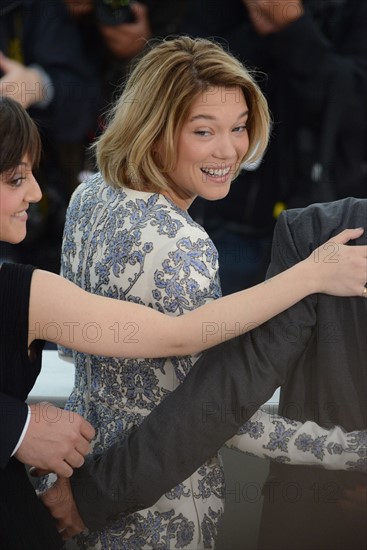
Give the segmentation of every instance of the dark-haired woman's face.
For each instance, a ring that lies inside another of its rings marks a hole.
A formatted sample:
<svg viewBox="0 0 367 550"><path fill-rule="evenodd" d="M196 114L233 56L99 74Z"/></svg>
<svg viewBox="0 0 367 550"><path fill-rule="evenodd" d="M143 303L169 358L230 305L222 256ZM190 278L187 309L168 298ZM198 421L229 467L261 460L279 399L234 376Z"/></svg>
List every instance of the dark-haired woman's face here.
<svg viewBox="0 0 367 550"><path fill-rule="evenodd" d="M26 237L26 224L28 217L27 210L30 203L37 202L41 199L42 194L39 186L32 172L32 166L27 155L22 160L20 164L13 169L0 174L0 240L15 244L20 242Z"/></svg>

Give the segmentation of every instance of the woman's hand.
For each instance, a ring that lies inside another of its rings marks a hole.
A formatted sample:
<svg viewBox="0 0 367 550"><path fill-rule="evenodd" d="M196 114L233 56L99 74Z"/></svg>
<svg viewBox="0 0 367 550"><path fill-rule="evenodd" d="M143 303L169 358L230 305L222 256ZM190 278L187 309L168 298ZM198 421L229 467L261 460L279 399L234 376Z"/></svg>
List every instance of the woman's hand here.
<svg viewBox="0 0 367 550"><path fill-rule="evenodd" d="M137 2L130 4L130 8L135 18L134 22L115 25L100 25L100 31L105 40L108 47L115 56L121 59L131 59L142 51L147 42L151 36L151 31L148 14L148 10L146 6Z"/></svg>
<svg viewBox="0 0 367 550"><path fill-rule="evenodd" d="M359 238L363 233L363 228L345 230L329 240L319 247L304 261L312 266L312 271L316 288L315 292L319 292L337 296L362 296L367 280L367 246L347 246L346 244L349 240Z"/></svg>
<svg viewBox="0 0 367 550"><path fill-rule="evenodd" d="M0 80L0 95L10 97L18 102L26 109L32 105L41 101L47 97L47 85L44 84L43 79L39 71L35 68L26 66L6 56L0 52L0 70L4 73Z"/></svg>
<svg viewBox="0 0 367 550"><path fill-rule="evenodd" d="M258 34L263 35L279 32L293 22L300 18L304 13L304 9L302 0L242 0L248 11L248 14L254 28Z"/></svg>

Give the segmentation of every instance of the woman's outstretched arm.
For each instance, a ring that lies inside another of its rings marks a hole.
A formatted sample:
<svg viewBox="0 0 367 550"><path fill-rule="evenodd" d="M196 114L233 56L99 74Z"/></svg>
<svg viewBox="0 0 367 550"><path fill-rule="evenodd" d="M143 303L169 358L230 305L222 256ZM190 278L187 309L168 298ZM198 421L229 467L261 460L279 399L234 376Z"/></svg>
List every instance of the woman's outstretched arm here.
<svg viewBox="0 0 367 550"><path fill-rule="evenodd" d="M226 446L255 456L293 465L316 466L328 469L351 470L366 472L366 463L364 458L366 454L367 430L346 432L341 427L335 427L329 430L322 428L315 423L308 421L304 423L269 414L260 408L254 416L245 423L236 435L226 442ZM69 479L59 477L55 485L42 495L42 500L56 520L59 528L64 530L63 535L66 539L79 533L86 528L74 501Z"/></svg>
<svg viewBox="0 0 367 550"><path fill-rule="evenodd" d="M367 277L366 262L367 246L345 246L346 242L362 235L362 228L344 231L317 249L307 258L277 276L251 288L212 302L179 317L171 317L144 306L90 294L57 275L39 270L35 271L32 280L29 317L29 343L36 339L46 339L81 352L98 355L120 357L161 357L193 354L251 330L311 294L324 293L340 296L361 296Z"/></svg>
<svg viewBox="0 0 367 550"><path fill-rule="evenodd" d="M366 454L367 448L367 430L347 432L338 426L328 429L323 428L311 421L302 422L288 419L284 417L267 413L264 409L259 409L240 429L236 435L226 442L227 447L260 457L291 465L314 466L335 470L352 470L366 472L367 467L366 462L363 458Z"/></svg>

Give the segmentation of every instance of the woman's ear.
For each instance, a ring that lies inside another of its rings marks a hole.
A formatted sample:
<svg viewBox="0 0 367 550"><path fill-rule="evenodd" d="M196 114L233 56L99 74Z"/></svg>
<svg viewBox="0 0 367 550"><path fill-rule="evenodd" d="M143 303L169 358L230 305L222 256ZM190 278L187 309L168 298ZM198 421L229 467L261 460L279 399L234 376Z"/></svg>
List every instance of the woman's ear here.
<svg viewBox="0 0 367 550"><path fill-rule="evenodd" d="M155 154L160 154L162 150L162 142L161 138L157 138L154 142L152 146L152 152Z"/></svg>
<svg viewBox="0 0 367 550"><path fill-rule="evenodd" d="M163 164L162 158L163 156L163 148L162 141L161 139L157 139L154 143L152 147L152 154L156 163L159 168L162 168Z"/></svg>

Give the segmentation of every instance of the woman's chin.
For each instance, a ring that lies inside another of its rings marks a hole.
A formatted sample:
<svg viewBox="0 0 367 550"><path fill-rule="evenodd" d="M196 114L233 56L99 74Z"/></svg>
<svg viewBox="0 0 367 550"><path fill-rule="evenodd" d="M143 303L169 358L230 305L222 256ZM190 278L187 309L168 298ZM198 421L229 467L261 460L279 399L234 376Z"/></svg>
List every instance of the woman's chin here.
<svg viewBox="0 0 367 550"><path fill-rule="evenodd" d="M19 244L24 240L26 236L26 232L23 232L25 233L21 235L7 234L4 235L0 234L0 241L5 242L11 244L15 244L13 245Z"/></svg>
<svg viewBox="0 0 367 550"><path fill-rule="evenodd" d="M223 189L217 190L216 191L216 192L209 194L203 197L204 198L207 200L211 201L215 201L223 199L227 196L230 190L230 189L229 185L228 187L223 187Z"/></svg>

